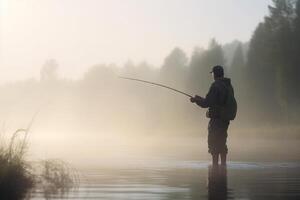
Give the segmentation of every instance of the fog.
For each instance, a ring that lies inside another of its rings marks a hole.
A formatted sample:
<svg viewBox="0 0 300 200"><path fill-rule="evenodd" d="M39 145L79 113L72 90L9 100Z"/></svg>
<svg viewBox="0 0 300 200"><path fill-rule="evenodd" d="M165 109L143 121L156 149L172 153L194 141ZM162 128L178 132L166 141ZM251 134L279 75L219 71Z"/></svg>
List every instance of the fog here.
<svg viewBox="0 0 300 200"><path fill-rule="evenodd" d="M137 157L149 156L149 158L162 157L188 159L207 159L207 126L208 120L205 116L205 110L191 103L189 98L169 90L119 78L125 76L165 84L193 95L205 96L213 80L209 72L214 65L223 65L225 69L225 76L231 78L238 104L238 112L236 120L232 121L229 130L229 155L232 160L299 160L299 121L300 103L298 77L293 74L299 74L299 59L295 52L299 51L299 8L292 4L290 14L279 16L273 13L284 8L271 7L269 12L265 3L252 25L252 20L241 22L240 33L234 33L223 29L222 23L212 16L206 17L208 21L204 23L201 16L188 14L191 25L185 25L193 34L185 34L185 30L181 30L169 39L175 30L176 24L172 21L169 35L165 27L169 15L177 19L183 16L175 14L186 1L162 4L157 1L151 6L165 10L171 5L171 13L162 14L164 23L159 23L155 16L153 22L156 26L145 28L151 21L146 20L153 12L143 15L132 11L140 10L144 12L149 3L139 3L131 1L127 5L119 2L102 1L98 4L91 0L86 4L78 1L71 5L68 0L61 4L56 3L32 1L14 1L10 2L2 0L7 9L18 8L14 15L5 11L2 19L0 68L3 79L0 88L0 123L2 143L17 129L27 127L34 118L29 137L29 156L36 158L56 157L83 167L113 163L117 165L128 162ZM118 9L131 19L139 20L139 26L122 24L122 16L112 14L100 5ZM208 31L207 27L214 27L220 25L225 32L220 33L215 29ZM24 26L18 29L20 17L25 17ZM188 1L187 9L199 4L194 1ZM89 9L91 5L98 5L101 10ZM78 33L77 23L85 24ZM99 23L103 26L98 29L90 28ZM48 26L54 32L48 32L43 29ZM51 20L48 14L52 16L55 9L55 18ZM227 9L233 9L230 5L235 1L230 1ZM195 24L201 28L190 29ZM274 51L274 46L284 47ZM208 4L208 8L213 12L212 5ZM282 24L278 22L277 17L283 20ZM71 28L63 27L67 24L71 24ZM237 7L241 9L246 5L242 4ZM43 13L49 6L49 13ZM103 21L95 23L102 17ZM110 30L102 30L111 26ZM277 28L282 31L273 32Z"/></svg>
<svg viewBox="0 0 300 200"><path fill-rule="evenodd" d="M0 0L0 62L1 68L0 83L6 82L10 80L20 80L31 77L39 79L39 71L45 60L55 58L60 64L60 76L71 78L81 78L83 74L90 66L101 63L115 63L121 66L130 59L137 63L146 61L159 68L162 64L164 57L176 46L180 46L190 55L195 46L207 47L209 40L214 37L224 44L235 39L243 41L248 41L257 24L268 11L267 6L269 1L262 1L258 0L241 2L236 0L232 0L227 2L196 0L183 1L179 0L150 1L144 0L129 0L125 1L113 0L62 0ZM234 27L238 24L239 28Z"/></svg>

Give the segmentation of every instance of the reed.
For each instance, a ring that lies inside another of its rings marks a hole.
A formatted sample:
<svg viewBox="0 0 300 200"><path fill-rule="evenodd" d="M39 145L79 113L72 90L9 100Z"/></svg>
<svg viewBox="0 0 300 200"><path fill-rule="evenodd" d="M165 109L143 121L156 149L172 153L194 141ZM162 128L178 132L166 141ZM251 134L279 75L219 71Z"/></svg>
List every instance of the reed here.
<svg viewBox="0 0 300 200"><path fill-rule="evenodd" d="M75 170L70 168L69 165L62 161L52 159L39 161L31 162L26 159L26 155L28 148L27 136L30 128L25 129L19 129L14 132L7 143L1 141L0 148L0 199L19 200L26 199L30 199L31 196L37 192L41 193L45 199L50 199L53 197L62 197L68 194L71 189L75 189L79 183L77 174Z"/></svg>
<svg viewBox="0 0 300 200"><path fill-rule="evenodd" d="M24 138L20 140L20 138L27 130L23 129L19 129L14 132L10 140L9 141L8 145L2 144L0 148L0 199L24 199L28 194L35 184L35 175L31 172L33 171L29 162L25 160L25 155L27 146L24 142Z"/></svg>

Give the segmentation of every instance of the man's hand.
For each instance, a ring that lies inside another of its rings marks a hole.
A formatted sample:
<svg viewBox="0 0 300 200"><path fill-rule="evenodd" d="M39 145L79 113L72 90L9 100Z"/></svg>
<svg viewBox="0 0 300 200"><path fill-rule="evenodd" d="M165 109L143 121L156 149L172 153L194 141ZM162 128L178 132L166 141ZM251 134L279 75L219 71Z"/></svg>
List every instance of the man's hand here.
<svg viewBox="0 0 300 200"><path fill-rule="evenodd" d="M201 101L203 98L197 95L194 96L196 97L191 97L190 100L193 104L194 103L198 101Z"/></svg>
<svg viewBox="0 0 300 200"><path fill-rule="evenodd" d="M195 98L193 97L191 97L190 100L193 104L195 102Z"/></svg>

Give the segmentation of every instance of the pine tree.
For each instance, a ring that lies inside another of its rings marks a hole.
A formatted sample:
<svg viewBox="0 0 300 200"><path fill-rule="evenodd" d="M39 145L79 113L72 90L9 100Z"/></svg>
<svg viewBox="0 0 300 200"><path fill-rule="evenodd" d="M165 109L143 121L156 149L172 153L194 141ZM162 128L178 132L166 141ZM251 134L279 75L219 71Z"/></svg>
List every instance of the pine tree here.
<svg viewBox="0 0 300 200"><path fill-rule="evenodd" d="M161 68L160 73L160 77L161 81L171 85L176 86L183 87L186 78L186 74L188 59L184 51L179 48L174 48L171 53L165 58L163 66Z"/></svg>
<svg viewBox="0 0 300 200"><path fill-rule="evenodd" d="M232 61L230 68L229 75L232 81L231 81L235 89L235 93L238 99L242 97L245 92L245 88L243 83L245 82L245 60L243 51L243 47L241 42L240 41L234 53Z"/></svg>
<svg viewBox="0 0 300 200"><path fill-rule="evenodd" d="M204 93L208 90L211 83L213 81L210 74L209 73L214 65L224 65L225 61L225 59L223 53L222 47L213 39L210 43L209 47L207 50L195 49L192 56L190 65L189 70L189 84L188 82L189 87L193 92L197 92L200 94L204 95Z"/></svg>
<svg viewBox="0 0 300 200"><path fill-rule="evenodd" d="M265 18L264 22L259 24L251 40L248 58L248 73L250 78L249 81L257 96L256 101L257 105L261 105L263 109L264 113L274 113L287 115L289 109L288 108L294 98L293 87L296 81L294 73L295 70L294 53L293 29L293 23L295 16L295 12L294 8L295 4L293 0L273 0L273 5L269 7L270 15Z"/></svg>

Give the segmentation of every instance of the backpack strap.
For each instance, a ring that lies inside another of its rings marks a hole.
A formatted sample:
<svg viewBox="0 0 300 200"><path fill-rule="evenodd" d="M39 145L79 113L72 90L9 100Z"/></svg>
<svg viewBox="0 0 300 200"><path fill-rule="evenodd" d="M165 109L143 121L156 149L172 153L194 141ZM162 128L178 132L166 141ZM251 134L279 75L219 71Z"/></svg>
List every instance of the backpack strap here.
<svg viewBox="0 0 300 200"><path fill-rule="evenodd" d="M224 100L223 105L225 105L228 98L229 93L229 89L228 86L226 86L224 82L220 80L217 82L221 83L221 85L225 88L226 92L225 97L224 95Z"/></svg>

